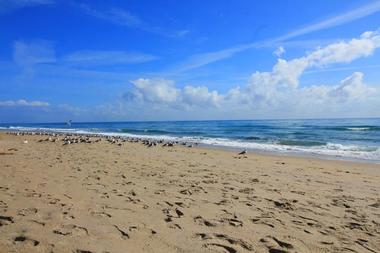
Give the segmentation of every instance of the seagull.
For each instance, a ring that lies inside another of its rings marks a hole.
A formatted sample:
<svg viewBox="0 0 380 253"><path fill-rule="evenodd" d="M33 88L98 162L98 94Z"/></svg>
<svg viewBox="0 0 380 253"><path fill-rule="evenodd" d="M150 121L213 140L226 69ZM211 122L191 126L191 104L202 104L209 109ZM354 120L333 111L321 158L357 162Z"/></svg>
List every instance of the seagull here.
<svg viewBox="0 0 380 253"><path fill-rule="evenodd" d="M247 154L247 150L245 149L238 154L239 155L243 155Z"/></svg>

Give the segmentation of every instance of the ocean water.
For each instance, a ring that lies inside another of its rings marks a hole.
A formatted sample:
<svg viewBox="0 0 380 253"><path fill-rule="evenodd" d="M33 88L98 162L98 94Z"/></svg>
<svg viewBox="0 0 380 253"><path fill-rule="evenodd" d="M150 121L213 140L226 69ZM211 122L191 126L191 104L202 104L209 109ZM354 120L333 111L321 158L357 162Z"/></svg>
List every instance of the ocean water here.
<svg viewBox="0 0 380 253"><path fill-rule="evenodd" d="M65 132L89 133L99 133L107 135L115 135L158 139L192 141L200 144L216 146L231 149L246 149L258 152L269 152L322 157L336 159L362 160L380 163L380 119L323 119L313 120L242 120L220 121L178 121L156 122L114 122L80 123L73 122L70 126L65 123L12 124L0 124L0 129L41 130L49 130Z"/></svg>

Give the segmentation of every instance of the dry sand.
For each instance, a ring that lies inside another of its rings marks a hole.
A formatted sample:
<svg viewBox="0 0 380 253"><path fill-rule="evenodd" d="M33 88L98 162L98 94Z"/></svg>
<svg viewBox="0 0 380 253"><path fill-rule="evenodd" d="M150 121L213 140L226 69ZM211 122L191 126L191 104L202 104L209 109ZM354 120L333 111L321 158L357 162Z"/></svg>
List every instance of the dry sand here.
<svg viewBox="0 0 380 253"><path fill-rule="evenodd" d="M17 137L0 133L0 252L108 252L112 253L121 252L273 252L380 252L380 165L314 159L248 154L247 158L237 158L234 152L200 148L172 147L157 147L149 148L138 143L124 143L121 147L104 142L62 146L62 143L36 142L43 137ZM22 139L27 139L29 143L23 144Z"/></svg>

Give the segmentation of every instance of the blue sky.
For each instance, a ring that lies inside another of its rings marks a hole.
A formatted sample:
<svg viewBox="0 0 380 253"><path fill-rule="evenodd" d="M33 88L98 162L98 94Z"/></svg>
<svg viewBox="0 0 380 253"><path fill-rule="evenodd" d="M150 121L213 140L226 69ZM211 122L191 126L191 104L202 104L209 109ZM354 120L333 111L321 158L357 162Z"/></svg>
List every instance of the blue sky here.
<svg viewBox="0 0 380 253"><path fill-rule="evenodd" d="M380 1L217 1L70 1L48 0L0 0L0 122L60 122L69 119L76 121L178 120L284 118L376 117L380 117L380 14Z"/></svg>

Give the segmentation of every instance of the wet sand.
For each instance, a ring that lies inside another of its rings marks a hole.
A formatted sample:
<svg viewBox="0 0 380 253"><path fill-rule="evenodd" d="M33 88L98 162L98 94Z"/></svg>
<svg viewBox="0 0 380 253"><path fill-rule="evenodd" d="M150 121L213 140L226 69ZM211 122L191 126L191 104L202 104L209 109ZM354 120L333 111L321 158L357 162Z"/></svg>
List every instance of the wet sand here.
<svg viewBox="0 0 380 253"><path fill-rule="evenodd" d="M120 146L105 141L65 145L60 142L38 141L47 138L42 136L13 136L0 133L0 252L73 252L77 253L158 252L268 252L272 253L293 252L380 252L380 165L360 163L279 156L249 154L237 157L236 152L203 148L171 147L148 147L139 143L122 142Z"/></svg>

